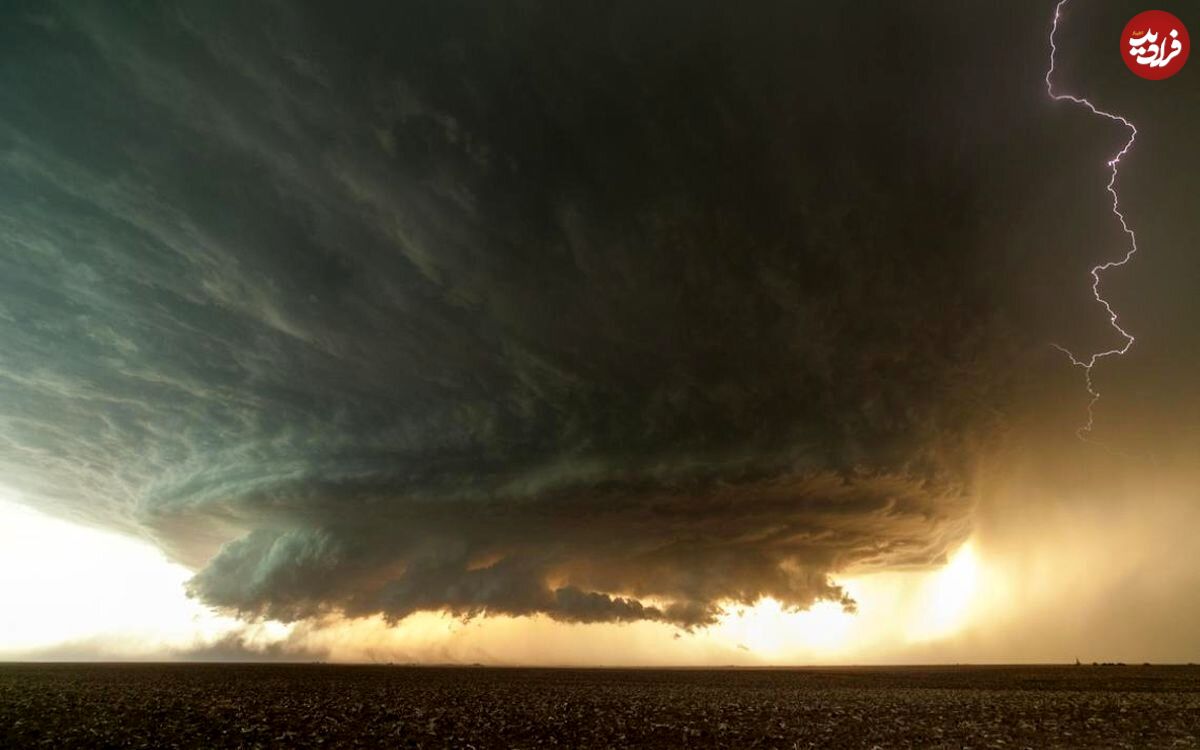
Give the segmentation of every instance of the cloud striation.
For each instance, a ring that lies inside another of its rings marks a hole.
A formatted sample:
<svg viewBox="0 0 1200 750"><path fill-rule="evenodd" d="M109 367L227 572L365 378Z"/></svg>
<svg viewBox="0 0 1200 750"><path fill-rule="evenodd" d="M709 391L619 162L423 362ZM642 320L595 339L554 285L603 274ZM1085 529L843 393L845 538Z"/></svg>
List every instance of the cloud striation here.
<svg viewBox="0 0 1200 750"><path fill-rule="evenodd" d="M148 537L199 569L189 588L201 600L248 615L294 620L333 612L401 618L417 610L547 616L569 622L661 621L688 628L711 623L723 604L771 596L793 606L850 599L831 577L841 569L930 564L968 532L973 448L996 432L1011 341L976 240L974 179L936 122L966 88L920 42L888 35L910 67L870 54L824 76L800 75L842 28L873 41L857 14L883 13L901 28L924 24L899 8L806 10L776 4L749 18L719 3L583 6L403 2L342 12L327 4L243 3L231 14L198 2L125 9L65 3L18 3L4 12L0 99L0 469L6 482L47 509ZM873 82L846 97L850 81Z"/></svg>

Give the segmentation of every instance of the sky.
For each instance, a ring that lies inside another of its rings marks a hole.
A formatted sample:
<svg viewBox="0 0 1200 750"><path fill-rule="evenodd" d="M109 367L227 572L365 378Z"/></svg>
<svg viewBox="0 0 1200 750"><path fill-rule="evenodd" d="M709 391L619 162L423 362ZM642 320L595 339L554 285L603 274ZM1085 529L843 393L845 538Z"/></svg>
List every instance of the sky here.
<svg viewBox="0 0 1200 750"><path fill-rule="evenodd" d="M1082 374L1052 344L1088 353L1119 343L1090 290L1089 268L1126 251L1104 184L1123 129L1045 93L1052 3L627 2L593 5L473 2L323 3L5 4L0 44L0 659L265 659L522 664L717 664L1197 660L1200 655L1200 556L1191 537L1200 517L1197 265L1200 94L1194 62L1168 81L1143 81L1124 69L1117 37L1141 5L1074 0L1061 13L1055 84L1135 121L1140 132L1117 186L1142 252L1104 278L1104 291L1137 343L1094 370L1096 430L1079 441L1089 402ZM1188 3L1157 5L1200 25Z"/></svg>

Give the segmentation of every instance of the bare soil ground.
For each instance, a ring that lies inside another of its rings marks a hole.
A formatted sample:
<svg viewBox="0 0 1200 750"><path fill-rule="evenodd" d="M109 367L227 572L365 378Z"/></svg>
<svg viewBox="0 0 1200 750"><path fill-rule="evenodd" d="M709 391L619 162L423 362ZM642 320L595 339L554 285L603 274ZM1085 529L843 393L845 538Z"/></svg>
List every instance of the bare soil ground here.
<svg viewBox="0 0 1200 750"><path fill-rule="evenodd" d="M371 666L176 664L156 665L0 664L0 747L398 747L517 748L550 747L907 748L1200 748L1200 667L1141 666L933 667L758 670L627 670L436 668Z"/></svg>

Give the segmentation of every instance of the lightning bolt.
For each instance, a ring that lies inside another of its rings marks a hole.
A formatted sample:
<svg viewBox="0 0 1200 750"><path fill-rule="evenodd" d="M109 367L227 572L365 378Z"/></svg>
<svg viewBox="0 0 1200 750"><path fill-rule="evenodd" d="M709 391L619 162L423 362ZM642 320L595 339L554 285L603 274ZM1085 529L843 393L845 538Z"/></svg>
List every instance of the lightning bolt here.
<svg viewBox="0 0 1200 750"><path fill-rule="evenodd" d="M1101 274L1110 269L1123 266L1137 253L1137 242L1135 234L1121 210L1116 185L1121 159L1127 155L1135 143L1138 131L1135 125L1123 116L1102 110L1087 99L1064 93L1056 93L1052 81L1057 50L1055 39L1062 11L1071 0L1059 0L1056 6L1049 38L1050 62L1044 78L1047 92L1054 101L1068 101L1086 108L1095 115L1120 123L1129 131L1129 138L1122 148L1106 163L1111 172L1106 188L1112 197L1112 209L1129 241L1128 248L1123 257L1096 265L1091 270L1093 296L1103 307L1108 314L1111 327L1118 333L1123 341L1121 346L1104 351L1093 353L1081 359L1064 347L1057 344L1052 345L1065 354L1073 365L1084 369L1086 386L1090 399L1087 409L1087 422L1076 431L1080 439L1087 440L1094 427L1095 417L1095 406L1101 397L1093 383L1092 372L1095 365L1105 357L1125 355L1137 339L1120 325L1118 314L1100 292Z"/></svg>

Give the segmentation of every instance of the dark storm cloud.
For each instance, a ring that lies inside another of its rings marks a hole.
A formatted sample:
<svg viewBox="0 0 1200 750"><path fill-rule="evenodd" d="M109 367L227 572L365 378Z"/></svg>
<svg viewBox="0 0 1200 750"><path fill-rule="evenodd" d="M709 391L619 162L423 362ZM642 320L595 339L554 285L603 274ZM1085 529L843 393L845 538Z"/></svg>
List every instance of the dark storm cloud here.
<svg viewBox="0 0 1200 750"><path fill-rule="evenodd" d="M735 482L714 477L646 483L571 484L522 496L492 492L486 497L446 497L396 500L394 486L352 494L332 488L287 490L290 511L322 513L321 520L286 531L261 529L225 546L191 584L205 599L289 620L320 614L331 606L353 615L383 612L396 618L423 609L445 608L467 615L488 611L527 614L543 612L567 621L661 620L691 626L711 621L716 600L730 598L748 602L767 595L800 605L824 598L854 604L824 573L850 563L916 565L928 562L964 533L962 498L939 488L893 478L850 478L798 474ZM671 600L663 606L649 606L605 591ZM297 498L312 492L311 504Z"/></svg>
<svg viewBox="0 0 1200 750"><path fill-rule="evenodd" d="M289 620L330 611L398 617L420 610L547 615L567 621L659 620L689 627L711 621L719 602L772 596L800 607L822 598L854 606L829 575L846 567L926 565L967 534L972 451L997 431L1015 338L978 235L979 179L970 167L1001 140L997 111L972 109L978 81L943 63L948 53L967 65L980 40L948 34L935 52L915 33L932 22L892 6L853 10L770 6L748 15L717 4L596 6L398 3L372 13L251 3L219 11L204 2L130 10L38 2L6 13L0 88L0 459L6 482L58 511L145 534L201 568L190 589L208 603ZM851 37L863 53L814 72L813 61L843 54Z"/></svg>

